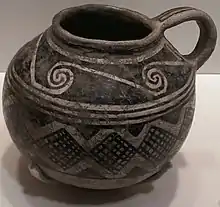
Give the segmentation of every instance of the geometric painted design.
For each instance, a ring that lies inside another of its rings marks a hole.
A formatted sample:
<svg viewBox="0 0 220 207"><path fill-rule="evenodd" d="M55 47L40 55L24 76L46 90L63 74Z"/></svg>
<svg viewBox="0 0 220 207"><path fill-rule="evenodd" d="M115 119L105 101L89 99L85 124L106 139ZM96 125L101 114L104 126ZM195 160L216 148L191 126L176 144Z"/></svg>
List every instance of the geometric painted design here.
<svg viewBox="0 0 220 207"><path fill-rule="evenodd" d="M137 137L142 131L146 123L139 123L141 124L137 124L129 125L128 128L129 133L133 135L135 137Z"/></svg>
<svg viewBox="0 0 220 207"><path fill-rule="evenodd" d="M121 179L113 185L122 185L120 181L127 182L127 178L136 178L140 181L142 176L153 172L155 165L159 167L177 147L181 146L192 119L191 111L186 111L185 117L183 112L184 103L194 91L194 73L185 61L174 52L172 56L168 53L172 48L166 48L161 51L166 41L161 42L156 49L154 48L147 54L140 54L134 57L126 57L115 59L102 57L98 59L74 54L74 59L81 59L77 63L67 62L68 57L63 57L66 53L59 55L51 49L51 53L46 52L48 47L46 38L39 46L43 54L37 54L38 50L30 51L33 55L32 60L27 51L35 46L29 44L28 48L15 58L7 76L4 97L11 97L4 102L4 108L7 124L14 141L22 152L27 154L45 168L44 161L52 165L48 172L49 177L57 176L50 171L68 171L68 175L63 173L63 177L59 176L60 181L69 179L65 176L74 176L69 182L81 182L81 179L74 181L78 174L83 178L92 178L114 182L114 179ZM47 60L45 54L53 54L44 70L38 71ZM157 68L149 68L142 75L141 70L146 68L144 64L162 66ZM91 180L87 180L88 186L97 184ZM34 80L34 89L30 84ZM13 94L7 93L13 89ZM31 143L35 146L33 152ZM178 110L173 109L180 105ZM104 88L104 82L108 82ZM58 52L63 50L57 48ZM27 75L29 70L31 74Z"/></svg>
<svg viewBox="0 0 220 207"><path fill-rule="evenodd" d="M138 149L138 152L145 158L153 163L155 163L162 160L167 156L174 145L176 141L176 137L170 133L160 128L153 126L152 126Z"/></svg>
<svg viewBox="0 0 220 207"><path fill-rule="evenodd" d="M54 121L53 120L49 115L46 115L40 112L35 113L31 110L28 110L29 115L30 117L30 121L34 124L38 125L38 126L42 127Z"/></svg>
<svg viewBox="0 0 220 207"><path fill-rule="evenodd" d="M41 149L46 153L47 153L47 158L51 160L53 163L57 165L64 170L66 170L70 168L80 161L84 156L85 152L81 146L76 142L66 130L62 128L57 131L46 136L40 139L35 142L35 147Z"/></svg>
<svg viewBox="0 0 220 207"><path fill-rule="evenodd" d="M76 125L75 127L86 140L89 140L99 132L101 130L97 127L93 128L95 127L93 127L81 125Z"/></svg>
<svg viewBox="0 0 220 207"><path fill-rule="evenodd" d="M188 107L185 109L185 113L184 118L182 124L182 126L179 133L181 134L185 132L188 132L189 129L191 124L192 124L193 117L194 113L194 109L190 107Z"/></svg>
<svg viewBox="0 0 220 207"><path fill-rule="evenodd" d="M177 124L180 118L182 112L182 108L180 107L174 110L172 110L172 112L166 114L161 117L162 120L173 124Z"/></svg>
<svg viewBox="0 0 220 207"><path fill-rule="evenodd" d="M56 120L51 116L47 116L38 112L32 112L25 107L26 112L24 117L23 110L15 110L10 113L9 119L17 120L10 117L14 115L23 118L15 131L19 134L25 134L19 140L24 144L34 144L36 151L30 156L42 157L46 162L53 163L54 171L64 172L77 177L97 180L108 179L117 179L122 178L133 179L134 177L143 176L149 173L153 172L154 168L163 164L164 158L168 158L176 152L182 144L186 137L190 125L192 121L194 109L190 100L186 105L176 109L169 113L151 121L138 124L131 124L116 126L94 126L83 124L64 124ZM16 105L14 104L9 106L13 109ZM19 133L18 130L24 130Z"/></svg>
<svg viewBox="0 0 220 207"><path fill-rule="evenodd" d="M181 125L178 131L177 137L177 141L174 144L174 146L172 146L172 150L169 152L169 156L172 157L179 151L187 137L189 131L193 120L194 110L192 107L186 107L184 110L184 116L182 118Z"/></svg>
<svg viewBox="0 0 220 207"><path fill-rule="evenodd" d="M107 169L114 173L118 173L121 169L125 167L126 165L136 153L136 148L126 141L118 134L115 132L107 136L107 138L101 143L94 148L93 148L91 152L94 157L98 163L102 165Z"/></svg>

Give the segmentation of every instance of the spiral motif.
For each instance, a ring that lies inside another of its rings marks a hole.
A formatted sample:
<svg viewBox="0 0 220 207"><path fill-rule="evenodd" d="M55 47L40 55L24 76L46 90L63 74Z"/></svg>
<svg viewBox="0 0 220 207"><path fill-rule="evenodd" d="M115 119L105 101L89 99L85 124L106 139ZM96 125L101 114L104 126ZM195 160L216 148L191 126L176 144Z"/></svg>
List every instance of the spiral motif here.
<svg viewBox="0 0 220 207"><path fill-rule="evenodd" d="M48 92L53 93L60 94L66 91L72 84L74 80L74 76L73 72L69 69L64 67L65 66L60 65L56 65L50 69L48 73L47 78L48 83L51 88L50 90L48 87ZM54 91L55 89L56 91L56 92Z"/></svg>
<svg viewBox="0 0 220 207"><path fill-rule="evenodd" d="M69 69L67 65L63 64L63 62L59 62L52 67L48 72L47 76L47 80L49 87L43 86L42 84L38 83L35 76L36 76L36 65L37 55L41 40L42 39L44 34L41 34L38 39L37 43L36 44L36 48L34 52L30 67L31 80L31 84L36 88L47 93L55 95L59 95L65 92L72 84L74 80L74 76L73 72Z"/></svg>
<svg viewBox="0 0 220 207"><path fill-rule="evenodd" d="M149 69L150 68L146 67L143 70L142 75L144 82L148 89L150 93L151 93L156 96L160 95L166 92L167 91L168 83L167 79L163 73L158 69L157 68L153 68Z"/></svg>
<svg viewBox="0 0 220 207"><path fill-rule="evenodd" d="M74 79L74 76L71 70L66 68L57 68L53 67L48 73L47 79L50 86L54 88L61 88L66 86L64 85L71 85Z"/></svg>

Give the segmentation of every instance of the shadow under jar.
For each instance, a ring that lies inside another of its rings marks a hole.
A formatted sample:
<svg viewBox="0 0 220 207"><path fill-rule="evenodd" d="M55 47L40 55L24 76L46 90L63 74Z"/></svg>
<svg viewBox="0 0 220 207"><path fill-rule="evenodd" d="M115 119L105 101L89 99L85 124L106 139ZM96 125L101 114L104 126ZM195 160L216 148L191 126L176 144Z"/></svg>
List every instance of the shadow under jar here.
<svg viewBox="0 0 220 207"><path fill-rule="evenodd" d="M137 12L121 8L105 5L84 5L60 11L53 19L52 26L21 48L13 58L6 73L3 92L3 107L5 120L11 136L14 142L23 155L30 160L30 170L33 175L43 181L50 181L54 180L84 188L101 189L111 189L129 186L145 180L159 171L179 150L186 138L192 123L195 103L195 78L196 70L200 68L211 55L215 47L217 35L215 26L211 18L203 11L188 7L182 7L170 10L156 17L151 19ZM184 56L180 54L164 36L164 30L186 21L196 21L200 28L200 37L196 47L192 53Z"/></svg>

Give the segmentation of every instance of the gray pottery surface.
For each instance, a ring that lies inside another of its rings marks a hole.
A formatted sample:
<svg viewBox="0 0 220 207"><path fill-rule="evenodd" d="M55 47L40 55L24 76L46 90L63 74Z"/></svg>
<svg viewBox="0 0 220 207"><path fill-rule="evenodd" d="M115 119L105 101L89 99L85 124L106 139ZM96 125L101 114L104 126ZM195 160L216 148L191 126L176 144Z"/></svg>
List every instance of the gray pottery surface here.
<svg viewBox="0 0 220 207"><path fill-rule="evenodd" d="M196 70L200 68L211 55L215 47L217 35L215 26L210 16L203 11L188 7L184 7L172 9L154 18L149 18L137 12L106 5L83 5L83 6L66 9L58 13L53 19L52 25L41 34L22 47L14 57L8 68L5 79L3 93L3 107L5 120L11 136L14 142L23 155L30 160L30 172L44 182L51 182L56 181L85 188L100 189L111 189L129 186L145 180L161 170L165 164L169 162L182 146L190 129L193 119L195 103L195 78ZM164 32L168 29L186 21L194 21L198 23L201 32L197 45L192 53L184 56L165 38Z"/></svg>

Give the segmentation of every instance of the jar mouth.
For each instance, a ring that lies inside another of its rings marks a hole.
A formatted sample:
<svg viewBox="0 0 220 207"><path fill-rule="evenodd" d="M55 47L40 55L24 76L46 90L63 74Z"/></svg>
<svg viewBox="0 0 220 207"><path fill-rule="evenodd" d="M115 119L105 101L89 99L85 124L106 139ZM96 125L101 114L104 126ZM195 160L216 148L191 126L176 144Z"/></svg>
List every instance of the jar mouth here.
<svg viewBox="0 0 220 207"><path fill-rule="evenodd" d="M145 16L137 12L122 8L106 5L94 4L90 4L81 6L69 8L61 11L53 18L52 31L54 36L62 40L68 44L81 45L85 47L89 47L105 49L106 46L110 49L130 49L134 48L143 47L151 42L159 36L157 35L155 22L151 20Z"/></svg>

